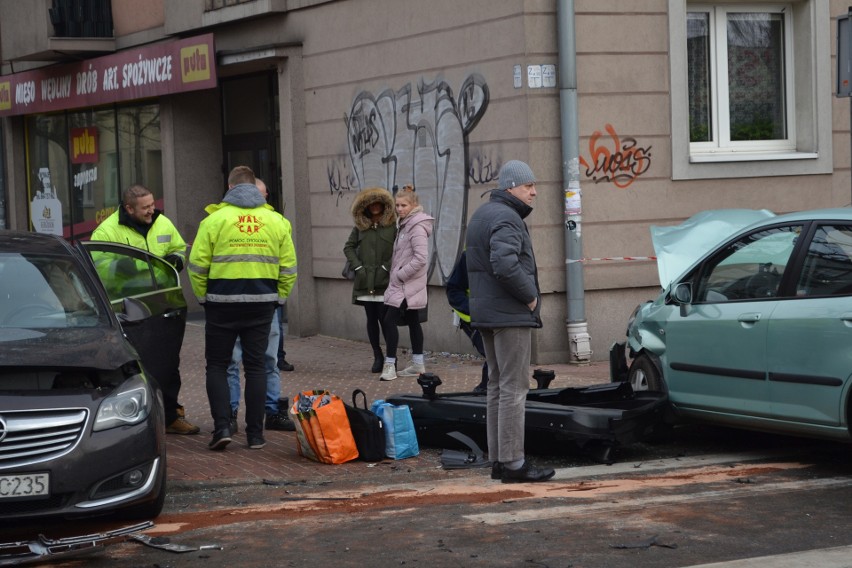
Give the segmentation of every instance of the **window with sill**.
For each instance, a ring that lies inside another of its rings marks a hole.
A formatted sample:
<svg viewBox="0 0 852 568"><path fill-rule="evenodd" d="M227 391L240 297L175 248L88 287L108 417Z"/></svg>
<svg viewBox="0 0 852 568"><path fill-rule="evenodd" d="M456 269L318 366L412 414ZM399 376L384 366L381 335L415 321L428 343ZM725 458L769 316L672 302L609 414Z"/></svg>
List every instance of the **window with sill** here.
<svg viewBox="0 0 852 568"><path fill-rule="evenodd" d="M690 3L670 0L671 83L672 87L672 151L673 179L789 175L831 172L831 78L829 34L831 23L827 3L816 0L800 0L785 4L762 2Z"/></svg>
<svg viewBox="0 0 852 568"><path fill-rule="evenodd" d="M775 7L771 10L749 7L720 6L716 7L687 8L687 49L690 141L692 153L740 150L795 150L791 133L796 125L787 101L791 99L793 69L785 68L790 46L789 24L790 10L785 7Z"/></svg>

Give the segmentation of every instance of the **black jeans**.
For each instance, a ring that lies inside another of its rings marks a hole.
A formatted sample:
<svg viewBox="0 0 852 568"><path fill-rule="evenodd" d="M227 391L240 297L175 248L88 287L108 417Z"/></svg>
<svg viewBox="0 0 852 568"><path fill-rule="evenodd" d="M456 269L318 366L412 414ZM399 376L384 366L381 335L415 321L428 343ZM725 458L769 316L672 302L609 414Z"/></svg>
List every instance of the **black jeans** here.
<svg viewBox="0 0 852 568"><path fill-rule="evenodd" d="M206 389L215 431L220 431L228 428L231 415L230 397L227 372L236 340L239 336L243 352L243 365L245 373L246 436L262 436L265 411L266 385L265 352L269 342L269 331L276 303L216 303L208 302L204 304L206 319L205 333Z"/></svg>
<svg viewBox="0 0 852 568"><path fill-rule="evenodd" d="M399 332L397 328L397 324L402 312L407 309L407 300L403 300L403 302L399 308L388 305L383 320L383 328L385 335L387 356L395 359L399 340ZM412 354L422 354L424 351L424 336L421 325L416 317L409 317L407 326L409 330Z"/></svg>
<svg viewBox="0 0 852 568"><path fill-rule="evenodd" d="M383 321L388 306L381 302L363 302L367 320L367 333L373 352L376 357L383 357L380 339L380 329L385 338L386 345L388 342L387 324ZM395 331L395 325L392 326Z"/></svg>
<svg viewBox="0 0 852 568"><path fill-rule="evenodd" d="M178 397L181 386L181 376L177 366L170 374L167 380L160 383L164 404L166 426L172 424L178 417L178 408L181 406L178 401Z"/></svg>

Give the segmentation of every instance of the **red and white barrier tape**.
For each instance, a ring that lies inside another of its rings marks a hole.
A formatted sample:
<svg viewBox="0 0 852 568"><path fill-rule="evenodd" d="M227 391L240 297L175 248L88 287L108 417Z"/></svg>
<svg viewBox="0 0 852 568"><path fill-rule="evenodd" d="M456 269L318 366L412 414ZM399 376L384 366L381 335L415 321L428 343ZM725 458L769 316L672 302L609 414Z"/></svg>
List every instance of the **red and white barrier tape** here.
<svg viewBox="0 0 852 568"><path fill-rule="evenodd" d="M629 257L591 257L579 259L570 259L566 260L566 263L586 262L595 261L657 261L657 256L631 256Z"/></svg>

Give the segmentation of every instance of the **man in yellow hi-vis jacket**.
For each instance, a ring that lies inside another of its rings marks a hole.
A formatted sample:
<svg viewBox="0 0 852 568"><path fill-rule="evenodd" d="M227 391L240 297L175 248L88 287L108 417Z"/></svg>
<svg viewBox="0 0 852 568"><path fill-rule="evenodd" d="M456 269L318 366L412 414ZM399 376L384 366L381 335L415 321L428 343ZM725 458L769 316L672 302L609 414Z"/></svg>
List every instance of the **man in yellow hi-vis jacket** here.
<svg viewBox="0 0 852 568"><path fill-rule="evenodd" d="M255 184L256 179L252 170L245 166L237 166L229 173L228 184L229 188L221 203L205 208L210 215L201 222L191 250L188 268L193 291L205 310L206 322L205 332L206 386L214 427L213 436L208 446L212 450L223 450L231 441L230 421L231 411L227 371L237 336L242 346L245 377L246 436L249 449L260 449L266 444L263 435L266 389L266 378L264 357L274 310L289 296L296 279L296 255L290 232L283 217L268 205Z"/></svg>
<svg viewBox="0 0 852 568"><path fill-rule="evenodd" d="M184 268L186 253L186 243L172 222L155 207L153 193L143 185L135 184L123 191L121 203L117 210L100 224L92 234L91 240L113 242L132 246L162 257L180 271ZM184 407L177 401L182 381L177 364L167 375L157 377L163 396L167 432L175 434L198 434L200 429L186 420ZM127 274L122 274L121 268L112 263L97 264L98 271L108 289L120 289L122 281L136 274L136 268L131 266ZM175 346L179 352L181 346Z"/></svg>

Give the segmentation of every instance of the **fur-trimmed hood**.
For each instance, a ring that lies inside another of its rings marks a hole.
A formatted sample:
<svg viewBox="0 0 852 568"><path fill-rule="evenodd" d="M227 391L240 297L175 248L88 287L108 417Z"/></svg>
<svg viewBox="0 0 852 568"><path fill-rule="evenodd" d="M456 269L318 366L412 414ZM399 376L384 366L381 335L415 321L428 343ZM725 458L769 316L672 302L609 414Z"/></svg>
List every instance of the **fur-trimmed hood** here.
<svg viewBox="0 0 852 568"><path fill-rule="evenodd" d="M385 227L395 225L396 221L395 203L393 197L390 192L383 188L377 187L364 189L357 194L351 208L351 212L355 226L358 230L363 231L369 229L373 223L367 209L369 205L375 202L381 202L384 206L384 211L378 225Z"/></svg>

